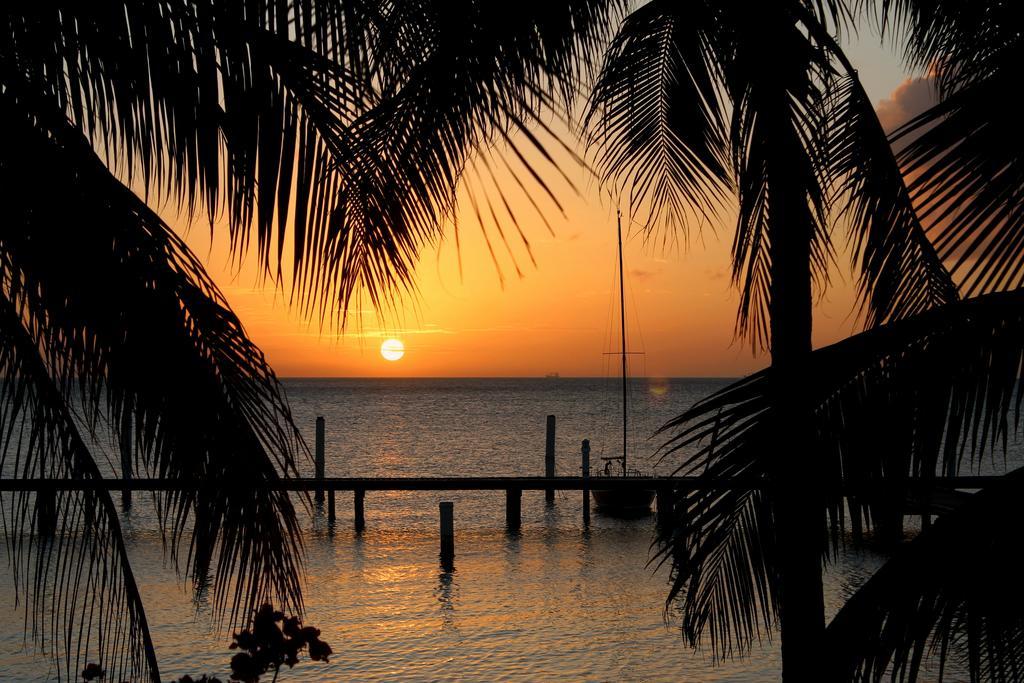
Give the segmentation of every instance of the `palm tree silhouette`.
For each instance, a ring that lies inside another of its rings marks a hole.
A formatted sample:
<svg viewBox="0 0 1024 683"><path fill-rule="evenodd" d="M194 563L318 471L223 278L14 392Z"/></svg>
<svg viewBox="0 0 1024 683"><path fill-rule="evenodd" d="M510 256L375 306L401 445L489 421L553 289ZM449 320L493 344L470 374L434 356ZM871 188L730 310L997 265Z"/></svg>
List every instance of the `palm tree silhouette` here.
<svg viewBox="0 0 1024 683"><path fill-rule="evenodd" d="M599 160L605 179L629 188L636 205L649 207L649 218L681 223L689 212L712 218L730 191L738 195L739 215L733 250L733 274L742 294L737 331L771 353L771 369L762 374L760 402L746 406L758 418L757 447L748 433L752 417L720 415L721 396L712 397L670 426L681 429L676 444L689 445L697 437L712 436L712 443L681 468L722 476L755 476L770 481L770 491L688 492L680 503L688 523L664 539L666 556L675 560L674 596L684 596L683 629L695 647L706 634L719 657L746 649L752 639L780 624L784 680L820 680L825 630L821 559L826 548L823 524L827 501L818 485L829 475L817 453L813 421L815 375L811 350L812 284L825 285L832 256L830 218L838 213L847 219L859 259L861 295L872 324L898 319L957 299L955 288L921 228L892 152L865 92L831 33L851 16L842 3L778 2L774 3L649 3L631 15L618 33L595 89L592 112L602 145ZM747 450L730 459L718 456L724 444L751 439Z"/></svg>
<svg viewBox="0 0 1024 683"><path fill-rule="evenodd" d="M905 145L899 155L921 216L929 224L934 244L968 299L878 331L878 339L852 340L839 353L846 358L848 377L859 376L862 390L836 392L831 405L844 401L843 418L852 430L869 415L862 407L870 400L876 410L894 407L904 416L895 438L909 445L903 467L907 472L956 474L965 466L977 468L983 455L1001 447L1005 456L1011 421L1019 426L1024 339L1020 336L1024 255L1019 238L1024 227L1022 136L1004 100L1024 53L1024 11L1015 3L896 0L882 4L891 14L891 30L912 66L929 68L941 101L894 133L894 140ZM1024 600L1017 579L1022 567L1009 530L1020 521L1021 469L1006 474L999 484L979 492L904 547L844 605L828 628L828 646L839 678L878 678L887 668L902 679L915 680L925 655L933 653L943 667L950 659L962 659L974 680L1012 681L1024 677ZM841 431L834 443L850 442ZM871 462L870 451L857 455ZM826 429L838 427L833 416Z"/></svg>
<svg viewBox="0 0 1024 683"><path fill-rule="evenodd" d="M1008 474L1005 485L981 492L906 545L847 603L825 630L820 577L821 563L840 542L845 510L841 487L873 481L889 485L899 499L906 476L953 475L1007 438L1009 414L1020 406L1022 272L1020 135L1002 102L1021 56L1020 10L1001 3L891 1L876 3L885 36L902 41L910 64L932 68L942 101L892 136L903 146L897 161L850 64L831 35L850 15L842 3L774 3L758 10L744 3L694 3L683 11L671 3L651 3L633 14L620 31L595 94L606 178L630 188L637 203L650 202L651 217L678 221L688 204L709 215L729 188L739 192L740 216L734 248L734 276L742 291L738 329L771 349L772 366L705 399L669 424L668 451L684 454L680 471L712 477L748 477L768 483L764 490L684 492L679 496L679 524L661 536L661 553L674 564L673 596L683 600L683 632L696 647L707 637L715 654L729 655L780 623L785 680L914 680L931 645L941 665L959 651L974 677L1016 681L1024 668L1019 563L1003 529L1022 515L1015 505L1021 473ZM810 351L811 280L826 278L829 210L848 224L859 259L860 290L870 330L824 349ZM894 497L852 500L850 510L865 507L878 524Z"/></svg>
<svg viewBox="0 0 1024 683"><path fill-rule="evenodd" d="M286 493L268 493L258 485L295 474L307 453L276 377L196 258L151 207L170 200L188 217L224 222L234 252L240 259L253 243L263 276L280 286L288 255L293 263L291 298L300 311L327 324L344 325L351 305L362 298L384 311L413 286L411 270L421 247L437 238L440 223L454 211L455 186L471 153L524 128L538 103L569 98L615 12L615 3L574 1L503 10L480 2L396 2L127 0L122 3L7 3L0 12L0 177L6 213L0 232L0 425L3 477L96 479L111 474L92 444L105 429L123 435L139 470L157 476L216 483L217 490L171 492L157 500L171 558L202 592L210 586L214 608L236 625L265 601L295 614L301 613L300 539L294 506ZM100 661L112 679L159 679L158 664L114 503L105 491L83 490L47 495L13 494L3 499L5 533L28 627L70 678L88 661Z"/></svg>
<svg viewBox="0 0 1024 683"><path fill-rule="evenodd" d="M139 467L162 476L236 482L220 491L167 493L159 507L174 559L234 622L266 599L296 614L301 610L299 531L290 499L244 486L294 474L305 451L276 378L196 259L149 205L167 200L213 224L222 213L236 255L254 243L260 268L273 283L284 282L285 254L293 256L291 300L303 313L340 326L361 297L385 311L410 289L416 256L455 208L455 186L475 151L502 140L543 193L551 192L510 136L516 130L540 148L529 128L540 108L570 106L622 4L608 0L516 5L474 2L191 2L161 0L102 5L17 4L0 10L0 175L8 218L0 229L0 424L3 477L99 478L105 472L90 444L105 424L126 432ZM844 520L839 483L958 470L965 451L974 457L1006 434L1008 412L1017 405L1022 332L1021 285L1019 136L1004 101L1021 42L1015 10L997 2L885 0L875 4L898 19L884 31L904 41L910 63L935 67L943 101L896 135L907 143L898 162L856 75L834 40L853 12L840 0L787 0L771 3L654 0L631 13L616 35L595 86L590 117L602 143L598 169L656 220L679 226L692 215L713 217L732 193L739 197L733 276L742 293L737 332L771 353L771 367L707 399L675 421L673 447L689 447L682 471L764 478L765 490L685 493L678 508L686 523L664 539L664 554L676 564L673 596L684 597L684 629L689 640L728 655L780 622L786 680L880 675L889 665L913 677L928 642L965 643L975 673L1011 679L1022 660L1019 600L984 571L1017 567L991 519L1017 519L1015 482L978 495L904 548L825 628L820 567ZM65 649L64 670L77 671L86 659L103 661L110 677L160 677L113 501L102 491L57 493L58 534L36 535L44 507L28 493L3 500L8 542L33 631L44 644L102 643ZM811 293L826 284L836 215L850 225L868 331L828 348L811 351ZM879 448L865 428L882 420L896 432ZM925 578L926 568L955 548L966 552Z"/></svg>

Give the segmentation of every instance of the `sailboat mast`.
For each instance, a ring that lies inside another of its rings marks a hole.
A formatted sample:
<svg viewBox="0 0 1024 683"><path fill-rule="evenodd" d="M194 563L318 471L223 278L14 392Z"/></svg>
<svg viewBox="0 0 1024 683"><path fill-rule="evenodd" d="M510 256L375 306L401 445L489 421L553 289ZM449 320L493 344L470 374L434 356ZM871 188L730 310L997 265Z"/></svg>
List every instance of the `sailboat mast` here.
<svg viewBox="0 0 1024 683"><path fill-rule="evenodd" d="M622 465L623 476L627 475L627 422L628 418L627 395L627 362L626 327L624 297L624 276L621 219L621 211L617 210L618 251L619 267L620 295L621 343L622 390L623 422L623 442Z"/></svg>

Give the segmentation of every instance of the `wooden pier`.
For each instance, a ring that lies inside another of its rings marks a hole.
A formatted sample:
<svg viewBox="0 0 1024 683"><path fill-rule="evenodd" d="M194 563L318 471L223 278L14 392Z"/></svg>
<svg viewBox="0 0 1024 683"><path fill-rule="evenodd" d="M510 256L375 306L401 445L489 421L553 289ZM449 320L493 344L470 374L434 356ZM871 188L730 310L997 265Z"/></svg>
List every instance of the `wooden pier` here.
<svg viewBox="0 0 1024 683"><path fill-rule="evenodd" d="M337 491L353 491L353 526L358 534L365 529L365 499L367 491L505 491L506 527L509 533L518 534L521 528L522 491L583 491L583 527L588 527L590 522L589 495L591 489L649 489L658 492L656 507L659 523L672 518L674 498L685 491L701 489L740 490L771 487L764 479L737 479L719 480L702 477L593 478L585 470L579 477L414 477L292 478L266 482L138 478L86 480L54 479L0 479L0 492L37 492L41 501L50 500L55 492L68 490L143 491L221 491L238 488L301 492L326 495L328 522L333 530L336 519L335 495ZM963 476L905 480L891 485L903 493L915 513L925 515L951 508L951 501L964 499L969 496L962 491L1000 484L1000 476ZM449 572L454 562L453 503L441 502L441 564ZM878 481L859 485L849 484L836 491L839 495L856 497L878 492L889 486L886 482ZM51 535L56 531L57 515L54 509L50 514L40 515L40 534ZM934 510L926 501L938 501Z"/></svg>
<svg viewBox="0 0 1024 683"><path fill-rule="evenodd" d="M590 525L590 493L592 489L652 490L657 493L656 512L660 524L674 518L674 502L680 494L695 490L738 490L771 489L772 483L762 478L740 478L718 479L700 476L676 477L592 477L589 463L590 443L583 439L577 476L555 476L555 417L548 415L544 453L544 476L524 477L325 477L325 429L323 417L317 417L314 456L314 476L258 481L242 478L232 480L141 478L133 476L127 441L122 435L122 477L99 479L34 479L0 478L0 492L35 492L37 496L39 534L52 535L56 528L56 510L49 510L49 502L57 491L121 491L124 510L130 509L132 491L176 491L215 492L237 489L311 493L319 508L326 501L328 522L333 530L336 519L336 491L353 491L353 526L358 534L366 528L365 501L369 491L505 491L506 530L515 535L521 530L523 491L545 491L546 505L554 505L554 491L582 491L582 523L585 528ZM948 512L970 496L965 491L1000 485L1004 478L999 476L914 477L892 482L882 480L847 483L828 492L854 500L885 494L904 498L903 514L921 514L923 526L930 521L930 514ZM440 502L442 565L451 566L454 556L454 520L453 503ZM850 504L851 522L855 538L860 536L859 506Z"/></svg>
<svg viewBox="0 0 1024 683"><path fill-rule="evenodd" d="M96 490L160 491L247 488L258 487L263 490L307 492L323 489L327 491L438 491L511 490L532 491L548 489L578 491L589 489L657 489L666 487L680 491L703 489L732 490L769 489L772 484L765 479L743 478L718 479L703 477L522 477L395 477L289 478L256 483L244 480L194 480L163 478L108 478L96 480L76 479L0 478L0 492L39 491ZM1000 484L1004 476L981 476L910 478L890 484L882 480L844 485L833 492L846 496L876 491L891 486L912 491L926 489L978 489Z"/></svg>

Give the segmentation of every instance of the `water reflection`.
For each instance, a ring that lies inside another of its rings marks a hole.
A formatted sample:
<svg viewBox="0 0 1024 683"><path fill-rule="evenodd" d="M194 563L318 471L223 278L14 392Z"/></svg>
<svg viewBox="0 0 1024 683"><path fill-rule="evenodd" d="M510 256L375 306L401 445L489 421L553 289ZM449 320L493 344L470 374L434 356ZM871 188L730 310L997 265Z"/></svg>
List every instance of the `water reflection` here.
<svg viewBox="0 0 1024 683"><path fill-rule="evenodd" d="M442 623L442 630L458 632L455 616L455 595L457 588L454 580L456 571L452 570L438 573L438 584L436 592L437 598L440 604L440 612Z"/></svg>
<svg viewBox="0 0 1024 683"><path fill-rule="evenodd" d="M311 532L316 536L322 537L324 533L328 529L326 511L326 506L324 502L314 500L312 510L313 514L311 520L312 525Z"/></svg>
<svg viewBox="0 0 1024 683"><path fill-rule="evenodd" d="M511 533L506 531L504 542L504 559L506 575L514 575L520 571L522 566L523 558L521 551L520 552L522 537L520 533Z"/></svg>
<svg viewBox="0 0 1024 683"><path fill-rule="evenodd" d="M343 645L346 654L326 667L299 667L287 673L289 683L329 680L671 680L748 682L778 680L779 662L775 643L755 644L751 657L718 664L693 653L665 620L668 572L648 566L655 523L652 517L622 523L594 512L589 529L582 528L582 492L557 492L554 506L545 506L543 492L523 492L521 535L506 535L504 492L374 492L367 495L367 529L361 536L352 531L351 494L339 494L339 527L329 535L324 505L312 507L312 520L302 511L307 555L306 621L322 628L328 641ZM535 475L543 473L545 415L558 414L557 464L559 473L578 473L580 437L616 445L622 436L595 399L604 388L587 380L537 384L519 380L346 382L310 381L288 383L296 419L311 441L315 415L327 416L327 463L330 476L474 476ZM164 562L163 544L147 496L138 495L130 516L122 516L132 564L140 583L165 680L209 671L226 679L228 634L216 631L205 605L189 620L190 591ZM873 550L857 551L846 545L825 573L826 599L831 615L882 560ZM23 655L22 621L16 617L0 628L0 681L49 681L44 658ZM669 380L668 401L642 391L651 410L652 430L695 400L724 384L719 381ZM439 572L438 501L454 501L458 572ZM0 601L15 603L10 577L0 571ZM6 542L0 542L0 566L10 567ZM402 421L379 419L400 412Z"/></svg>
<svg viewBox="0 0 1024 683"><path fill-rule="evenodd" d="M353 570L360 576L364 573L366 561L366 554L364 534L360 532L353 532L351 539L351 544L349 547L351 554L351 565Z"/></svg>

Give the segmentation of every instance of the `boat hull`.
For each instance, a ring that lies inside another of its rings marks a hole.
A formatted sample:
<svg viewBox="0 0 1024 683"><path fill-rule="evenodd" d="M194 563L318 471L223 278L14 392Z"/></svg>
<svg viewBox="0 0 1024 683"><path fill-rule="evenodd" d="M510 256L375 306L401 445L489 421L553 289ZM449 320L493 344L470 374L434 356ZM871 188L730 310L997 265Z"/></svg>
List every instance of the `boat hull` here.
<svg viewBox="0 0 1024 683"><path fill-rule="evenodd" d="M592 492L597 510L605 514L621 516L634 516L648 514L651 510L651 505L655 497L655 491L644 489L602 489L594 488Z"/></svg>

